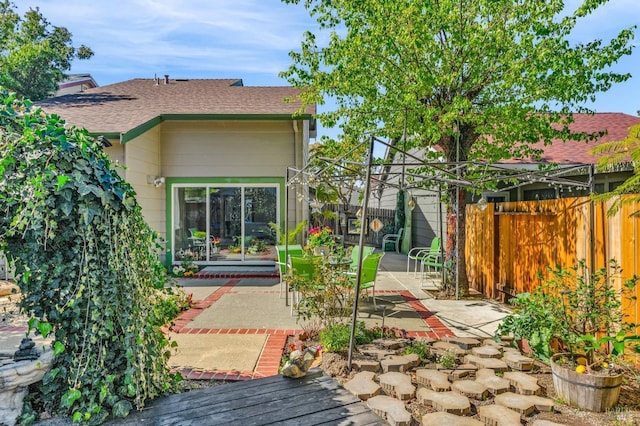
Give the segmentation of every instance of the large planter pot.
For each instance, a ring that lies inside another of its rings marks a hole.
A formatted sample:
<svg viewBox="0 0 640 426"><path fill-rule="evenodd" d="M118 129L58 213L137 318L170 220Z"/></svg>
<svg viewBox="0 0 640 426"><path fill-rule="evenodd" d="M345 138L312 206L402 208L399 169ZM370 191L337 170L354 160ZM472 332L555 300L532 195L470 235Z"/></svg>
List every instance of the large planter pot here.
<svg viewBox="0 0 640 426"><path fill-rule="evenodd" d="M620 387L623 378L623 374L599 375L580 373L575 372L573 368L566 367L556 362L561 357L571 357L571 354L560 353L552 356L550 364L552 370L553 382L557 397L569 405L581 409L597 412L603 412L611 408L617 404L620 392Z"/></svg>

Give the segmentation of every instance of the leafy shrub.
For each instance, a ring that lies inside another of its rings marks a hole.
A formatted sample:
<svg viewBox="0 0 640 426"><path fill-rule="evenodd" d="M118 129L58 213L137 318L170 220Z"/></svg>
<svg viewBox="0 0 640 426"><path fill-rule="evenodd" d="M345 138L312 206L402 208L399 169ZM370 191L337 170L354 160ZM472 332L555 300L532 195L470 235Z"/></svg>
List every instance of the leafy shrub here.
<svg viewBox="0 0 640 426"><path fill-rule="evenodd" d="M427 342L421 339L418 339L413 341L410 345L405 348L405 354L415 354L419 356L420 360L424 363L432 360L431 348Z"/></svg>
<svg viewBox="0 0 640 426"><path fill-rule="evenodd" d="M37 391L43 408L54 414L71 415L75 422L98 424L110 416L126 416L132 408L141 409L147 400L173 389L179 376L171 375L167 363L170 353L170 345L160 327L167 317L165 298L166 270L159 260L160 245L157 234L145 222L131 186L123 181L100 146L85 130L69 127L56 115L47 115L6 92L0 94L0 247L14 263L17 283L25 296L20 307L33 315L41 333L53 332L55 355L52 368L44 377Z"/></svg>
<svg viewBox="0 0 640 426"><path fill-rule="evenodd" d="M351 325L347 324L334 324L322 330L319 335L321 345L327 352L344 352L348 350L349 346L351 331ZM371 332L365 328L365 324L362 320L356 323L355 335L354 335L356 344L364 344L369 343L373 340L373 336Z"/></svg>

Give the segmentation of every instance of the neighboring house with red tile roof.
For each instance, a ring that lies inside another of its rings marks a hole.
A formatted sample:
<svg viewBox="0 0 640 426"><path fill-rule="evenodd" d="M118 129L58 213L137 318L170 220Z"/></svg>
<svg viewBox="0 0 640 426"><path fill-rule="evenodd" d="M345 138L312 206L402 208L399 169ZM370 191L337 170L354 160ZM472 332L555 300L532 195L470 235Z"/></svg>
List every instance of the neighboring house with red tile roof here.
<svg viewBox="0 0 640 426"><path fill-rule="evenodd" d="M602 143L622 140L627 137L632 126L640 124L640 117L621 113L598 113L594 114L574 114L574 122L569 126L572 132L598 133L603 132L607 133L591 142L563 141L557 140L545 147L542 143L533 146L544 150L540 160L522 159L512 159L501 162L497 166L509 169L537 170L541 164L546 165L556 164L560 167L565 167L568 171L561 177L585 183L589 180L589 165L596 164L597 157L588 152L595 146ZM427 191L413 190L412 194L417 205L412 212L411 235L409 239L411 246L428 246L433 238L442 234L442 225L445 220L439 213L441 207L436 193ZM501 186L506 189L495 192L486 192L482 195L491 202L545 199L587 195L589 189L566 185L552 184L547 180L528 183L515 187L505 183ZM609 173L597 173L594 177L596 194L612 190L629 177L633 170L630 164L628 168L622 167ZM387 185L371 207L396 209L396 188ZM393 166L387 180L395 184L401 175L398 171L401 167ZM468 195L468 201L475 202L480 197ZM420 152L412 152L416 157L421 158ZM409 159L408 162L416 162Z"/></svg>
<svg viewBox="0 0 640 426"><path fill-rule="evenodd" d="M285 99L295 99L300 89L289 87L245 87L241 79L171 79L166 76L162 79L135 79L46 99L36 104L48 113L56 113L70 125L86 128L93 136L107 139L105 150L113 160L127 167L120 173L135 189L146 220L167 242L166 258L175 263L190 255L204 264L273 264L274 256L265 255L267 248L275 244L275 236L269 224L274 223L282 228L287 217L290 230L303 216L302 208L293 197L285 203L285 179L287 167L302 168L307 160L309 140L315 137L315 104L298 113L301 103Z"/></svg>

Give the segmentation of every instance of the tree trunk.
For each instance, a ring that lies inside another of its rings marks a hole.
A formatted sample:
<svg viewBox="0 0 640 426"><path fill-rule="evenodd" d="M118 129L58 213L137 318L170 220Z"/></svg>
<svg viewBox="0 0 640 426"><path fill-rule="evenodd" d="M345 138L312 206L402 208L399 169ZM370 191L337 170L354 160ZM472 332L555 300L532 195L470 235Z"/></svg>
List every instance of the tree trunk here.
<svg viewBox="0 0 640 426"><path fill-rule="evenodd" d="M443 287L447 293L453 295L464 296L468 294L469 287L466 269L465 249L466 239L465 223L466 219L466 191L460 188L459 193L453 185L448 190L449 196L447 206L447 241L445 255L445 264L446 269L445 280ZM456 229L456 210L460 211L457 224L459 229ZM458 195L458 202L456 203L456 195Z"/></svg>

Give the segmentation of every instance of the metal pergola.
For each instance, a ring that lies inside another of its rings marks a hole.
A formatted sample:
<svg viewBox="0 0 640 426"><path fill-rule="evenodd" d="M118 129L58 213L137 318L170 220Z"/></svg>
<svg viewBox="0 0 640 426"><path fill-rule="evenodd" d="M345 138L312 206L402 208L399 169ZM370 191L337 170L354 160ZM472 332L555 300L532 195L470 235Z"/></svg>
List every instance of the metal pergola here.
<svg viewBox="0 0 640 426"><path fill-rule="evenodd" d="M327 163L327 167L310 170L310 163L299 169L288 167L286 173L285 212L288 212L289 187L302 185L302 200L308 199L309 188L318 182L332 180L337 184L344 175L338 174L327 175L328 170L340 169L362 176L362 188L363 194L361 208L364 213L368 207L371 191L372 168L382 166L386 166L385 180L377 185L376 189L381 191L387 187L405 191L417 190L438 192L438 204L442 206L441 197L442 187L455 188L456 196L454 207L456 214L456 239L459 234L460 226L458 209L460 188L475 191L504 184L497 189L506 191L535 183L543 183L552 186L564 186L588 189L592 194L595 190L594 165L576 164L577 165L551 166L540 163L525 163L492 164L475 161L454 162L438 161L426 161L395 145L371 136L369 139L360 143L337 159L325 158L317 158ZM350 367L355 340L355 331L358 309L358 298L361 282L363 250L366 221L360 220L359 250L351 325L351 330L348 361ZM385 145L389 151L393 151L392 160L400 154L402 158L401 163L392 161L379 163L373 161L375 143ZM363 162L355 162L344 159L364 143L368 143L367 152ZM590 203L589 237L593 242L594 222L594 205ZM459 296L458 262L456 260L456 300ZM571 177L571 175L588 175L586 182ZM388 182L388 176L398 176L398 183ZM459 241L456 241L456 259L459 255ZM285 219L285 235L288 235L288 220ZM473 171L474 179L466 177ZM395 167L401 171L391 171ZM303 209L304 214L309 209ZM442 224L440 231L442 239ZM591 252L591 262L594 256Z"/></svg>

